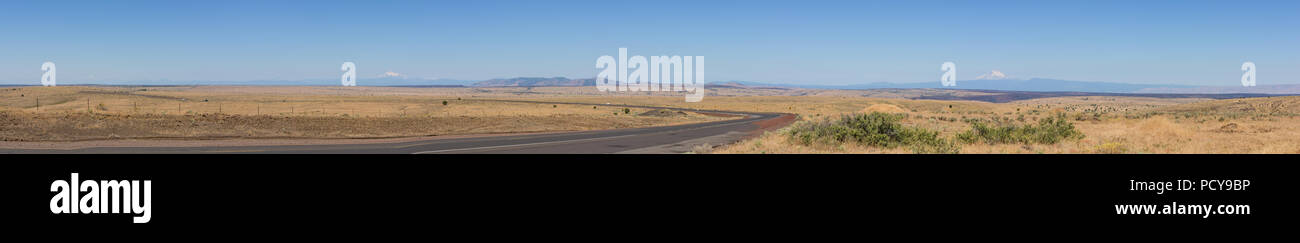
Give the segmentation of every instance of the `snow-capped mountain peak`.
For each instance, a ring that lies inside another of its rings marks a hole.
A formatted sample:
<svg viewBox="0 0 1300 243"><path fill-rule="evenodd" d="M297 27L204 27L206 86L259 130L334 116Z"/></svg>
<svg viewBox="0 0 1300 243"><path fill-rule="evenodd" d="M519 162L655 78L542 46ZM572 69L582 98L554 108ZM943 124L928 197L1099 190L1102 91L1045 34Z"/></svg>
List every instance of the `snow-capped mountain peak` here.
<svg viewBox="0 0 1300 243"><path fill-rule="evenodd" d="M992 70L990 73L984 74L976 77L976 80L1003 80L1008 78L1008 76L998 70Z"/></svg>

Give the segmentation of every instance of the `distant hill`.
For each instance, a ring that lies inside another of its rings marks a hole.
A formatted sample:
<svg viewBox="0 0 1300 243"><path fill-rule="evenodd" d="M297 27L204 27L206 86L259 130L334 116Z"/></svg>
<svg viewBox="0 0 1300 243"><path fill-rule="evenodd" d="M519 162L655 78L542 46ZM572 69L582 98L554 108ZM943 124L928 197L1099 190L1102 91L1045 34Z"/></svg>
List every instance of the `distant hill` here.
<svg viewBox="0 0 1300 243"><path fill-rule="evenodd" d="M770 89L777 88L830 89L934 89L989 90L1027 92L1064 92L1109 93L1182 94L1253 94L1286 95L1300 94L1300 84L1286 84L1262 85L1255 87L1134 84L1033 78L1024 79L965 80L957 82L957 87L943 87L939 82L907 83L888 83L884 82L844 85L832 85L769 83L744 81L724 81L707 83L705 87L724 87ZM464 86L489 87L595 86L595 78L571 79L564 77L522 77L486 80L482 81L467 80L411 78L403 76L383 76L372 78L359 78L358 86L431 87L457 87ZM62 81L62 85L228 85L252 86L263 85L286 86L338 86L341 82L336 78L324 78L320 79L233 81L170 80L109 81L93 82ZM0 82L0 86L16 86L39 85L35 82Z"/></svg>
<svg viewBox="0 0 1300 243"><path fill-rule="evenodd" d="M526 87L549 86L595 86L596 84L594 78L586 79L570 79L563 77L544 78L540 77L517 77L519 78L499 79L495 79L477 82L471 86L494 87Z"/></svg>
<svg viewBox="0 0 1300 243"><path fill-rule="evenodd" d="M748 82L732 81L726 82L718 82L706 83L705 86L707 88L729 88L752 89L766 89L787 90L796 88L798 87L785 86L773 85L769 85L761 83Z"/></svg>
<svg viewBox="0 0 1300 243"><path fill-rule="evenodd" d="M1043 91L1014 91L992 90L972 90L987 94L977 95L954 95L950 93L918 96L914 99L942 100L968 100L983 101L995 103L1002 103L1023 100L1056 97L1099 96L1134 97L1165 98L1197 98L1220 99L1250 98L1255 97L1270 97L1270 94L1219 93L1221 94L1171 93L1115 93L1093 92L1065 92Z"/></svg>
<svg viewBox="0 0 1300 243"><path fill-rule="evenodd" d="M209 85L256 86L339 86L342 82L337 78L330 79L275 80L229 81L189 80L145 80L123 81L99 81L95 82L59 81L59 85L114 85L137 86L176 86ZM358 78L357 86L390 86L413 87L446 87L467 86L472 84L476 81L445 79L430 79L395 77L379 77L375 78Z"/></svg>
<svg viewBox="0 0 1300 243"><path fill-rule="evenodd" d="M1135 93L1145 89L1162 88L1186 88L1194 86L1178 85L1165 85L1133 84L1100 82L1078 81L1047 79L1040 79L1039 78L1024 80L983 80L959 81L955 87L949 88L964 89L972 89L995 90L1048 92L1053 91L1092 92L1122 93ZM934 86L942 86L935 82Z"/></svg>
<svg viewBox="0 0 1300 243"><path fill-rule="evenodd" d="M781 87L827 89L882 89L889 88L906 89L923 88L946 89L991 90L1016 91L1051 92L1092 92L1115 93L1135 93L1147 90L1193 88L1197 86L1175 85L1164 85L1132 84L1101 82L1077 81L1036 78L1032 79L968 80L957 82L957 86L951 87L944 87L938 82L912 83L878 83L847 85L813 85L779 84L739 81L715 82L710 85L741 85L753 87Z"/></svg>
<svg viewBox="0 0 1300 243"><path fill-rule="evenodd" d="M361 78L357 81L359 86L393 86L416 87L434 87L457 86L466 86L471 85L476 81L466 80L442 79L425 79L415 78L393 77L381 77L377 78ZM340 80L333 80L332 84L337 84Z"/></svg>
<svg viewBox="0 0 1300 243"><path fill-rule="evenodd" d="M1190 93L1213 94L1246 93L1271 94L1300 94L1300 84L1282 84L1280 85L1261 85L1253 87L1229 86L1207 86L1195 87L1173 88L1150 88L1141 90L1138 92L1149 93Z"/></svg>

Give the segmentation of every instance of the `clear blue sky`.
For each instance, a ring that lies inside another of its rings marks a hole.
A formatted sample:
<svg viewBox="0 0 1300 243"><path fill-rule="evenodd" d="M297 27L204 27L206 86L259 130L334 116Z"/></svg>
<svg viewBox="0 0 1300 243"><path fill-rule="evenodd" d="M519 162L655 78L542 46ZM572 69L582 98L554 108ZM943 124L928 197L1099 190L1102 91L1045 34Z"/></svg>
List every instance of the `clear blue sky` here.
<svg viewBox="0 0 1300 243"><path fill-rule="evenodd" d="M996 69L1014 77L1163 84L1238 85L1243 61L1257 62L1260 85L1300 82L1300 1L614 1L21 1L5 3L0 18L0 82L38 84L41 62L56 61L60 84L140 80L197 80L232 81L337 78L342 61L356 61L362 79L391 71L418 78L483 79L522 76L594 77L596 57L616 54L619 47L628 47L633 55L706 55L706 78L712 81L734 80L832 85L880 82L938 82L941 62L956 61L962 80Z"/></svg>

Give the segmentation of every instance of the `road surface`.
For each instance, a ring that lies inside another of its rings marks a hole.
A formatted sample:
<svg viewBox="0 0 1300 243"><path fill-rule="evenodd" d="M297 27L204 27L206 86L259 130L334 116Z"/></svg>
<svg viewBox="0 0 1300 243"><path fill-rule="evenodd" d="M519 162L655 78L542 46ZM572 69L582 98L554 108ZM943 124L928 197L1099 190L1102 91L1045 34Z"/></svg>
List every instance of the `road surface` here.
<svg viewBox="0 0 1300 243"><path fill-rule="evenodd" d="M697 145L720 145L738 141L763 129L758 123L793 115L768 113L750 113L726 111L712 111L662 107L553 102L513 101L501 101L514 102L555 104L572 104L662 109L729 114L744 116L743 118L714 122L669 126L539 134L490 136L463 138L433 138L426 140L390 143L309 145L239 146L215 147L98 147L71 149L0 149L0 153L48 153L61 154L78 153L105 154L128 153L178 153L183 154L206 153L303 154L436 154L491 153L562 154L647 153L683 153L692 151Z"/></svg>

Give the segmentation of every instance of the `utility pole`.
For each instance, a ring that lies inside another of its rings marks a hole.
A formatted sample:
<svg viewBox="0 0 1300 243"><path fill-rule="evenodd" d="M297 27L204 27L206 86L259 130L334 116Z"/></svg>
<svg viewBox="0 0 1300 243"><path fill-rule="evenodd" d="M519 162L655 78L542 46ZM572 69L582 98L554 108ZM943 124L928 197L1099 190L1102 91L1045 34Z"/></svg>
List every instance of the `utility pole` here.
<svg viewBox="0 0 1300 243"><path fill-rule="evenodd" d="M39 98L36 98L36 109L39 113L40 109L40 105Z"/></svg>
<svg viewBox="0 0 1300 243"><path fill-rule="evenodd" d="M88 112L92 112L91 108L90 107L90 100L91 99L87 98L87 102L86 104L87 110Z"/></svg>

